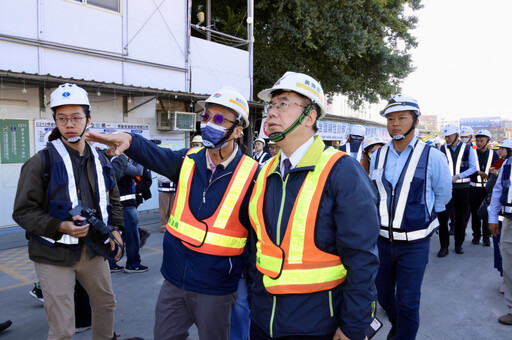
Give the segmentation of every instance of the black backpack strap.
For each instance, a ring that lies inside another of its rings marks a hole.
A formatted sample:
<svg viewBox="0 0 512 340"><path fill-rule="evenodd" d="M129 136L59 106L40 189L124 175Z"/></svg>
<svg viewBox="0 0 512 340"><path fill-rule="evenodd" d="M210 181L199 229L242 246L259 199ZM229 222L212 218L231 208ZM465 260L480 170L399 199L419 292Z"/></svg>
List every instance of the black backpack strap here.
<svg viewBox="0 0 512 340"><path fill-rule="evenodd" d="M46 191L48 187L50 179L51 165L51 157L50 152L48 148L44 148L43 150L39 151L40 156L41 154L42 164L42 179L43 189Z"/></svg>

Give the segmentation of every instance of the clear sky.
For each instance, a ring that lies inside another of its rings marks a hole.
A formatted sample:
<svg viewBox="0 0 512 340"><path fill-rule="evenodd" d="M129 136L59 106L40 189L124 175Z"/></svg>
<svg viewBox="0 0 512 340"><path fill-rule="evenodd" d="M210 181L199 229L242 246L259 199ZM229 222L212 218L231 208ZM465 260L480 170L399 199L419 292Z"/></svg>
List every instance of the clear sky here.
<svg viewBox="0 0 512 340"><path fill-rule="evenodd" d="M422 0L424 7L414 13L419 19L418 27L413 32L418 42L418 47L411 51L416 69L402 84L402 93L417 98L423 114L436 114L447 120L475 117L486 117L499 116L503 119L512 119L512 108L511 104L512 92L512 0Z"/></svg>

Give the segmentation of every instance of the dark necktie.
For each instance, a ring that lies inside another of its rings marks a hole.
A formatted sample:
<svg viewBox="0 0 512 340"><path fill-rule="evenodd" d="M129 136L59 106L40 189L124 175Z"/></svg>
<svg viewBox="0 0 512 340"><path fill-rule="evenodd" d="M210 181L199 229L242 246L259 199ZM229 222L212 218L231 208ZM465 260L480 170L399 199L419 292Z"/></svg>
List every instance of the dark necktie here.
<svg viewBox="0 0 512 340"><path fill-rule="evenodd" d="M291 167L291 163L289 159L288 158L283 161L284 169L283 174L283 178L287 178L286 177L289 172Z"/></svg>

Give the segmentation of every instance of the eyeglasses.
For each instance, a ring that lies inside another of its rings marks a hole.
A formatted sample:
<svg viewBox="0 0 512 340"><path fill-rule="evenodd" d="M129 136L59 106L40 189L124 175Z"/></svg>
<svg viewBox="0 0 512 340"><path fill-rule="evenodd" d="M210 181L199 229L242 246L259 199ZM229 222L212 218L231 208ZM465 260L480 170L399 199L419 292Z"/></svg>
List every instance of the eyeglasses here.
<svg viewBox="0 0 512 340"><path fill-rule="evenodd" d="M63 126L67 125L67 124L70 119L73 125L77 125L81 123L84 118L83 116L75 116L70 118L64 117L57 117L56 120L57 125Z"/></svg>
<svg viewBox="0 0 512 340"><path fill-rule="evenodd" d="M274 109L274 108L278 110L283 110L283 111L287 110L290 105L296 105L301 107L306 108L307 106L288 100L284 100L274 103L269 103L267 107L268 110Z"/></svg>
<svg viewBox="0 0 512 340"><path fill-rule="evenodd" d="M223 116L224 115L219 114L215 114L214 116L213 114L213 122L218 125L222 125L224 121L227 121L234 124L237 122L228 119ZM212 116L210 113L204 112L200 115L201 119L201 122L204 123L208 122Z"/></svg>

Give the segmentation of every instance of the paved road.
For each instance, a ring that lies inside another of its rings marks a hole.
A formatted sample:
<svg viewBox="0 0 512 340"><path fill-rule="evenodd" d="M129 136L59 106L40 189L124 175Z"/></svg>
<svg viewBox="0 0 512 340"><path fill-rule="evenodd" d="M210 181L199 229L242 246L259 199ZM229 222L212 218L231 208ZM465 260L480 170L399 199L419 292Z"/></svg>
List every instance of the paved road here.
<svg viewBox="0 0 512 340"><path fill-rule="evenodd" d="M502 295L497 291L502 281L498 273L493 267L493 248L474 245L467 241L464 245L465 254L457 255L453 250L453 238L449 256L445 258L436 258L439 244L437 235L432 239L430 263L427 268L422 292L421 323L418 339L485 339L508 340L512 339L512 326L505 326L497 323L497 317L507 312ZM28 260L26 242L19 228L12 228L7 230L0 230L0 322L10 318L14 323L9 329L0 334L0 340L15 339L45 339L48 329L42 304L28 294L33 282L37 280L32 263ZM149 272L137 274L112 273L117 302L115 329L122 339L136 336L151 340L154 320L154 308L162 279L159 269L161 263L163 234L159 233L158 213L141 214L141 225L153 232L145 247L141 251L142 263L149 266ZM374 339L379 340L385 339L390 326L380 308L377 315L384 322L384 326ZM90 339L90 331L76 335L75 339ZM191 329L190 340L198 339L197 332Z"/></svg>

